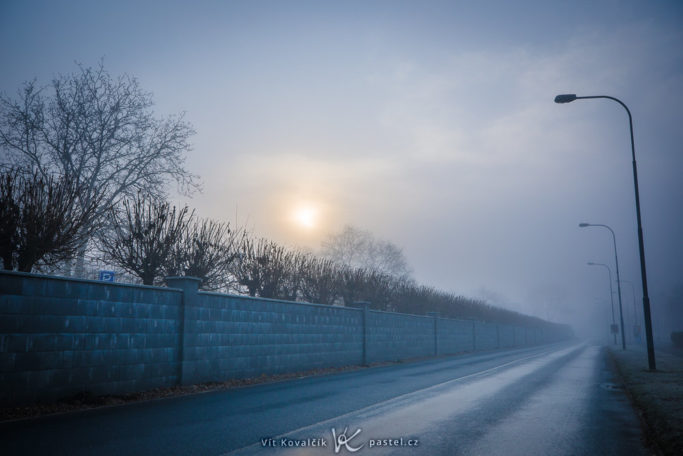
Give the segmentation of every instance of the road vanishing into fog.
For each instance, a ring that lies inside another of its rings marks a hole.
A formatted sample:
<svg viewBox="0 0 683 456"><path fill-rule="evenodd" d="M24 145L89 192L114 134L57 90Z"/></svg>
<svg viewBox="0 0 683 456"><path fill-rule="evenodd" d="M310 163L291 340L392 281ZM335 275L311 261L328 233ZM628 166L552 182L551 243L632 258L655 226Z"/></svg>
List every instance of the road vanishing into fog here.
<svg viewBox="0 0 683 456"><path fill-rule="evenodd" d="M642 445L640 424L623 392L617 386L604 348L589 345L560 344L551 346L480 353L365 369L327 376L314 377L69 414L0 424L1 454L72 455L318 455L351 454L370 455L398 454L451 455L634 455L649 454Z"/></svg>

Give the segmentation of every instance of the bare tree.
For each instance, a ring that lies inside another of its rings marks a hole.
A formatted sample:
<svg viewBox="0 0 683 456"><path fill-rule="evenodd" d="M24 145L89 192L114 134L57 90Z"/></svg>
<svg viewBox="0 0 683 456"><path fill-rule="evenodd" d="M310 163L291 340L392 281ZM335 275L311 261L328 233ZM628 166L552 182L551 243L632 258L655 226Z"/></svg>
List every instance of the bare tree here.
<svg viewBox="0 0 683 456"><path fill-rule="evenodd" d="M150 197L159 198L164 196L165 184L170 180L176 181L183 190L189 192L198 187L197 178L185 169L183 154L190 149L189 139L195 132L181 115L158 119L154 117L152 96L140 88L137 80L127 75L112 77L100 63L96 68L79 66L79 71L74 74L56 76L48 87L39 88L36 81L26 82L15 100L0 94L0 148L4 153L6 163L23 165L37 170L44 178L53 172L79 184L80 193L78 201L82 208L88 208L95 199L100 202L96 215L100 217L124 198L133 198L139 191Z"/></svg>
<svg viewBox="0 0 683 456"><path fill-rule="evenodd" d="M284 271L284 276L276 290L274 297L281 299L293 301L300 300L301 296L304 277L306 273L306 267L309 255L303 251L297 250L285 250L281 266Z"/></svg>
<svg viewBox="0 0 683 456"><path fill-rule="evenodd" d="M337 289L343 300L345 305L349 306L350 305L357 301L366 300L364 291L367 280L368 271L367 270L346 265L342 265L338 270L337 281Z"/></svg>
<svg viewBox="0 0 683 456"><path fill-rule="evenodd" d="M261 238L255 241L246 235L244 235L237 254L237 258L232 267L232 272L239 284L246 287L249 296L258 296L268 298L283 298L289 294L285 289L290 272L291 254L283 247L269 240Z"/></svg>
<svg viewBox="0 0 683 456"><path fill-rule="evenodd" d="M240 230L231 229L229 224L207 219L194 220L184 232L173 248L165 271L166 275L180 275L197 277L202 279L201 289L217 290L227 286L226 277L229 273L231 264L237 257L237 252Z"/></svg>
<svg viewBox="0 0 683 456"><path fill-rule="evenodd" d="M122 209L111 208L105 217L110 229L99 233L99 247L104 253L105 259L140 278L144 284L151 285L160 282L170 261L172 253L188 228L188 225L195 215L186 206L179 210L165 202L161 202L141 195L131 200L123 200Z"/></svg>
<svg viewBox="0 0 683 456"><path fill-rule="evenodd" d="M306 255L302 265L301 280L301 297L304 301L323 304L333 304L339 296L339 280L340 268L337 263L327 258L319 258L310 254Z"/></svg>
<svg viewBox="0 0 683 456"><path fill-rule="evenodd" d="M410 277L411 270L401 249L393 243L376 239L370 232L346 225L340 233L331 235L322 243L322 255L339 263L354 267L375 271L397 277Z"/></svg>
<svg viewBox="0 0 683 456"><path fill-rule="evenodd" d="M81 186L63 177L44 176L39 173L16 169L6 169L0 173L0 254L4 269L30 272L38 263L47 266L74 257L84 238L90 235L94 226L91 222L97 206L97 200L92 200L88 206L82 206L77 203Z"/></svg>

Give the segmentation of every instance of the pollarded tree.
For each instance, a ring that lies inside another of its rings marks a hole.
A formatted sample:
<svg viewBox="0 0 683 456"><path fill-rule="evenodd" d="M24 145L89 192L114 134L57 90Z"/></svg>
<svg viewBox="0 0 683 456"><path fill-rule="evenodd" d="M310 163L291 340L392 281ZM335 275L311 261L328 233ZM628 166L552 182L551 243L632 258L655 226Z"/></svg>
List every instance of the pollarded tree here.
<svg viewBox="0 0 683 456"><path fill-rule="evenodd" d="M5 169L0 174L0 254L4 269L30 272L38 265L48 266L75 257L80 246L91 233L95 226L92 222L99 201L93 200L86 206L78 204L78 198L81 188L78 184L63 177L44 176L40 173L16 169Z"/></svg>
<svg viewBox="0 0 683 456"><path fill-rule="evenodd" d="M173 248L164 273L169 276L192 276L202 279L201 289L216 290L229 286L226 281L230 271L230 267L237 257L237 252L241 230L231 229L230 224L207 219L192 221Z"/></svg>
<svg viewBox="0 0 683 456"><path fill-rule="evenodd" d="M104 253L105 259L140 278L145 285L159 283L164 276L174 250L185 234L194 216L187 206L179 209L166 202L162 202L138 194L133 200L123 200L122 208L111 208L106 215L106 223L110 229L99 231L99 248Z"/></svg>
<svg viewBox="0 0 683 456"><path fill-rule="evenodd" d="M196 177L186 171L184 153L190 150L189 138L194 134L192 127L179 115L160 119L154 116L152 96L140 88L137 80L127 75L112 77L101 64L94 68L80 66L75 74L55 76L50 85L41 88L33 81L25 83L15 99L0 94L0 149L5 163L35 169L45 178L54 173L79 185L78 203L85 209L98 200L97 220L124 198L133 198L139 192L154 198L162 198L167 181L176 181L182 189L189 192L197 187ZM81 250L81 259L85 251L84 245Z"/></svg>
<svg viewBox="0 0 683 456"><path fill-rule="evenodd" d="M365 290L370 271L360 268L345 265L341 265L337 272L337 280L336 287L346 306L353 305L354 302L367 300Z"/></svg>
<svg viewBox="0 0 683 456"><path fill-rule="evenodd" d="M255 241L245 234L240 243L236 259L231 267L232 273L240 285L246 288L249 295L270 298L284 298L288 293L287 289L291 266L291 253L275 242L262 238Z"/></svg>
<svg viewBox="0 0 683 456"><path fill-rule="evenodd" d="M339 282L340 266L335 262L327 258L319 258L310 254L305 256L302 266L300 291L302 299L307 302L325 304L333 304L339 296Z"/></svg>

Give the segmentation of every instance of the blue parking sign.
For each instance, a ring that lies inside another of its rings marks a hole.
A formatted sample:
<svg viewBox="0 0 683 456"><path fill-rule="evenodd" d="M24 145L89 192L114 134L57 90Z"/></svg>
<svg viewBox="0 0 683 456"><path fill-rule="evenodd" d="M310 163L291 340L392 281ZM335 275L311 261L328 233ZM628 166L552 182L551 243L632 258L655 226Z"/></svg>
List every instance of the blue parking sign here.
<svg viewBox="0 0 683 456"><path fill-rule="evenodd" d="M115 272L113 271L100 270L99 273L99 280L102 281L114 282L115 280Z"/></svg>

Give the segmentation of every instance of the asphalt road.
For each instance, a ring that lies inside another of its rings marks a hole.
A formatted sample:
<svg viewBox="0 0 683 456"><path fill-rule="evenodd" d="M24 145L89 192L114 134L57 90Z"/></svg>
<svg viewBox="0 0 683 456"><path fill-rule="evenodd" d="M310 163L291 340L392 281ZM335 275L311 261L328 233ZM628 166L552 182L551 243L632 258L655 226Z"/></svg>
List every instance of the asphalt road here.
<svg viewBox="0 0 683 456"><path fill-rule="evenodd" d="M374 368L334 375L308 378L44 418L0 424L1 454L130 455L238 455L325 454L355 454L496 455L631 455L648 454L642 445L640 425L623 392L617 387L604 350L598 346L564 345L474 354Z"/></svg>

